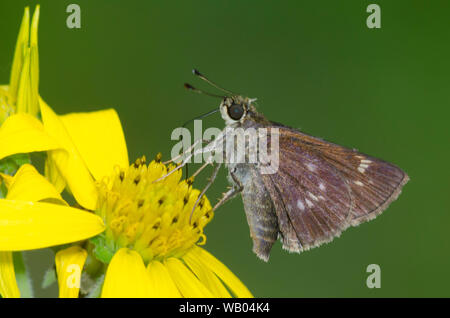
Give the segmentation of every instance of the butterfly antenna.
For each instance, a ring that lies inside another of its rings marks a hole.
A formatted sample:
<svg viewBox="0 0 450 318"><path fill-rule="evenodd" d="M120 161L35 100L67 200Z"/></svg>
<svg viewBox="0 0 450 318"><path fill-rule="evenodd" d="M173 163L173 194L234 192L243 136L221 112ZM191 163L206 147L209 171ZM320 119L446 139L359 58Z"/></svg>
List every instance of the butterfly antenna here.
<svg viewBox="0 0 450 318"><path fill-rule="evenodd" d="M185 83L184 86L185 88L194 92L197 93L213 97L221 98L222 99L226 97L227 96L219 95L207 92L204 91L194 87L191 85L187 83Z"/></svg>
<svg viewBox="0 0 450 318"><path fill-rule="evenodd" d="M210 80L196 69L193 69L192 71L194 75L198 76L201 79L205 81L209 84L218 89L229 94L234 95L239 95L235 93L234 93L219 86Z"/></svg>
<svg viewBox="0 0 450 318"><path fill-rule="evenodd" d="M215 109L208 112L204 114L189 120L182 125L183 128L187 126L190 123L196 120L202 119L213 114L217 112L219 112L220 109L219 108L215 108Z"/></svg>

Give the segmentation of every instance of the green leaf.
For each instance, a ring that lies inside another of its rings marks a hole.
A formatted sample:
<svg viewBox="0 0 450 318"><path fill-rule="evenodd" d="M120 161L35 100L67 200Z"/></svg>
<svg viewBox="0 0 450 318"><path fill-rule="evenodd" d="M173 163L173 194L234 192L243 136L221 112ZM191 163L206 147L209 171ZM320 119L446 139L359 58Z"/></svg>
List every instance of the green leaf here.
<svg viewBox="0 0 450 318"><path fill-rule="evenodd" d="M89 298L99 298L101 293L105 276L106 275L102 275L96 280L95 285L90 292L86 297Z"/></svg>
<svg viewBox="0 0 450 318"><path fill-rule="evenodd" d="M16 278L17 283L21 294L21 297L26 298L32 298L34 293L33 292L33 288L31 279L27 272L24 260L23 253L21 252L13 252L13 260Z"/></svg>
<svg viewBox="0 0 450 318"><path fill-rule="evenodd" d="M54 267L51 267L45 272L41 286L44 290L45 289L49 287L55 283L57 278L56 276L56 272Z"/></svg>
<svg viewBox="0 0 450 318"><path fill-rule="evenodd" d="M0 161L0 172L2 172L9 175L14 175L17 170L24 164L29 163L31 162L29 154L16 154L11 156L10 156L1 160Z"/></svg>

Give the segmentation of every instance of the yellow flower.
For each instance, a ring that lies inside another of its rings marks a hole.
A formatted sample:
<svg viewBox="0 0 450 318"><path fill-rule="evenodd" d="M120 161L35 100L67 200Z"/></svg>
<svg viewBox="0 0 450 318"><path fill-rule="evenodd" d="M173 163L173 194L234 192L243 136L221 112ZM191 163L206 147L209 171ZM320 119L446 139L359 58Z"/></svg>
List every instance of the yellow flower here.
<svg viewBox="0 0 450 318"><path fill-rule="evenodd" d="M221 280L225 282L236 296L251 296L249 292L228 269L203 249L195 245L205 243L206 238L202 230L213 216L210 202L204 197L194 211L191 222L189 222L191 211L201 191L192 188L189 180L180 181L181 175L180 170L161 181L153 182L171 171L159 161L159 157L147 166L144 159L139 159L127 169L117 169L113 176L99 184L99 200L96 213L104 219L107 228L102 240L113 256L107 272L102 292L102 297L118 297L122 296L139 297L231 297Z"/></svg>
<svg viewBox="0 0 450 318"><path fill-rule="evenodd" d="M0 124L4 122L9 116L15 113L26 113L35 117L39 112L38 98L39 72L38 51L38 37L39 5L37 5L32 20L30 29L30 17L29 8L26 6L16 45L9 85L4 85L0 86Z"/></svg>
<svg viewBox="0 0 450 318"><path fill-rule="evenodd" d="M250 292L225 266L205 250L197 246L205 242L203 228L212 218L211 206L206 196L194 211L191 223L188 218L200 191L192 189L190 182L180 181L181 173L175 173L160 182L152 182L171 170L157 160L147 165L140 159L130 166L120 120L113 109L90 113L81 113L58 116L38 95L39 75L37 37L39 9L37 5L30 27L28 7L26 8L17 42L9 86L0 86L0 160L13 155L46 150L45 179L30 164L23 165L13 177L0 173L0 180L8 190L6 198L0 200L0 294L4 297L19 297L11 252L42 248L77 242L72 246L58 251L55 260L61 297L78 297L82 270L88 258L93 256L108 264L104 283L101 292L102 297L228 297L232 295L240 297L251 297ZM72 194L81 208L71 208L58 194L65 188ZM41 111L42 122L35 117Z"/></svg>
<svg viewBox="0 0 450 318"><path fill-rule="evenodd" d="M22 127L14 125L15 120L9 121L7 125L3 123L12 116L17 116L17 118L23 118L31 123L38 121L36 119L39 109L39 99L38 95L39 77L38 36L39 5L37 5L30 25L30 9L26 7L18 35L11 72L9 85L0 85L0 125L4 131L12 131L21 132L25 138L27 131L21 131ZM14 173L20 165L29 161L28 155L18 154L18 155L1 161L0 166L1 172ZM13 259L11 252L0 252L0 277L5 276L14 276ZM0 293L16 297L19 293L14 279L14 284L4 284L5 280L0 280ZM0 196L4 196L5 190L2 183L7 181L1 181ZM19 153L13 146L7 150L13 153ZM34 148L35 144L29 143L30 150L40 150ZM0 147L3 151L5 146L1 143ZM10 194L9 197L16 196L15 194ZM16 255L20 259L20 255Z"/></svg>
<svg viewBox="0 0 450 318"><path fill-rule="evenodd" d="M192 187L190 181L180 181L181 172L174 173L160 181L154 182L174 167L166 167L158 158L147 165L142 158L129 166L126 145L119 118L114 110L58 116L40 99L43 124L25 117L11 116L0 129L0 145L18 152L27 152L29 142L41 151L48 151L47 174L57 186L52 195L46 197L46 203L21 198L12 200L9 194L17 192L11 180L7 199L0 200L0 251L24 250L75 242L102 233L85 244L59 251L55 258L61 297L77 297L81 272L69 270L72 265L82 268L87 256L86 250L104 263L109 263L101 293L102 297L215 297L251 297L251 293L227 267L198 245L205 242L203 228L212 218L211 205L205 197L194 211L191 223L188 218L200 192ZM82 207L95 213L62 205L56 196L65 184ZM24 192L42 199L42 195L37 196L37 186L32 186ZM7 123L13 119L20 130L9 129ZM13 153L0 147L0 158ZM0 277L2 281L11 285L12 278ZM59 201L48 204L49 199ZM20 170L14 178L20 178ZM78 229L72 224L81 224ZM84 232L81 219L86 227Z"/></svg>
<svg viewBox="0 0 450 318"><path fill-rule="evenodd" d="M30 165L26 164L21 167L13 177L0 173L1 178L8 189L8 193L5 199L0 199L0 294L4 297L19 297L20 293L16 282L11 252L33 249L68 243L85 239L104 231L103 222L100 217L87 212L69 207L53 186Z"/></svg>

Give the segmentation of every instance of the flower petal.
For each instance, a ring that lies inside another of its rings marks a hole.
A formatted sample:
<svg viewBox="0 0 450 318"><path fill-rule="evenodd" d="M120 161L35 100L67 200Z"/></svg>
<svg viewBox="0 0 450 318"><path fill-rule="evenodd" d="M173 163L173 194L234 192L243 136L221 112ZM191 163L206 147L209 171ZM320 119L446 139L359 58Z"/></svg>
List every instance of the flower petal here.
<svg viewBox="0 0 450 318"><path fill-rule="evenodd" d="M182 297L171 277L167 269L161 262L157 261L151 261L147 267L147 272L149 276L150 288L152 293L152 297L161 298L177 298Z"/></svg>
<svg viewBox="0 0 450 318"><path fill-rule="evenodd" d="M39 86L39 67L38 44L38 26L40 11L40 6L36 5L31 24L30 35L30 83L31 99L31 103L29 107L28 113L34 116L38 115L39 109L39 94L38 90Z"/></svg>
<svg viewBox="0 0 450 318"><path fill-rule="evenodd" d="M91 210L96 209L97 196L97 192L94 181L82 157L73 141L60 117L56 115L50 107L41 99L40 102L42 116L46 132L57 141L62 146L65 151L59 150L50 151L48 155L54 162L58 169L65 179L72 193L79 204L84 207Z"/></svg>
<svg viewBox="0 0 450 318"><path fill-rule="evenodd" d="M125 248L121 248L113 257L108 267L102 291L101 298L113 298L120 297L122 298L151 297L149 277L141 256L136 251Z"/></svg>
<svg viewBox="0 0 450 318"><path fill-rule="evenodd" d="M208 267L205 266L190 253L186 253L183 257L183 259L186 263L199 279L211 292L215 297L226 298L230 298L231 296L223 284L218 278L215 273L211 271Z"/></svg>
<svg viewBox="0 0 450 318"><path fill-rule="evenodd" d="M77 298L79 293L82 269L87 257L87 251L78 246L74 246L58 251L55 256L55 260L59 289L59 298Z"/></svg>
<svg viewBox="0 0 450 318"><path fill-rule="evenodd" d="M45 176L50 182L54 186L58 193L62 192L66 186L66 182L64 178L59 171L56 165L52 159L48 157L46 161L45 162Z"/></svg>
<svg viewBox="0 0 450 318"><path fill-rule="evenodd" d="M129 165L127 149L125 139L119 117L114 109L110 109L87 113L76 113L60 116L60 117L89 170L97 181L106 176L110 176L115 166L119 166L124 169Z"/></svg>
<svg viewBox="0 0 450 318"><path fill-rule="evenodd" d="M8 252L0 251L0 295L4 298L20 298L20 292L16 280L14 269L13 261L12 252Z"/></svg>
<svg viewBox="0 0 450 318"><path fill-rule="evenodd" d="M14 177L0 172L0 180L3 181L7 189L9 188L13 181ZM1 181L0 183L1 185Z"/></svg>
<svg viewBox="0 0 450 318"><path fill-rule="evenodd" d="M18 114L8 117L6 120L0 127L0 160L8 156L19 153L27 153L39 151L45 151L60 148L59 144L45 132L44 127L39 120L27 114Z"/></svg>
<svg viewBox="0 0 450 318"><path fill-rule="evenodd" d="M10 81L11 95L14 99L14 104L19 84L19 80L23 64L23 60L24 48L28 47L29 37L29 23L30 18L29 7L26 7L25 9L23 18L21 24L19 33L16 44L14 56L11 73Z"/></svg>
<svg viewBox="0 0 450 318"><path fill-rule="evenodd" d="M222 263L211 254L205 250L197 246L194 246L189 253L205 266L215 273L229 288L235 296L245 298L249 298L253 296L244 284Z"/></svg>
<svg viewBox="0 0 450 318"><path fill-rule="evenodd" d="M40 5L36 5L35 10L33 15L32 20L30 31L30 46L37 46L38 42L38 26L40 11Z"/></svg>
<svg viewBox="0 0 450 318"><path fill-rule="evenodd" d="M27 46L24 50L24 56L23 63L19 79L19 85L17 95L16 107L17 113L27 113L33 116L37 115L30 112L30 106L32 103L31 96L30 73L30 69L31 51L27 44Z"/></svg>
<svg viewBox="0 0 450 318"><path fill-rule="evenodd" d="M34 201L34 202L46 199L55 199L63 204L68 205L62 198L53 185L51 184L41 175L37 171L31 164L25 164L20 167L9 186L8 193L6 199L13 200Z"/></svg>
<svg viewBox="0 0 450 318"><path fill-rule="evenodd" d="M168 258L164 263L177 287L185 298L210 298L214 296L211 293L187 267L179 260L175 258Z"/></svg>
<svg viewBox="0 0 450 318"><path fill-rule="evenodd" d="M82 240L96 235L104 231L105 227L101 218L95 214L81 210L56 204L2 199L0 199L0 251L15 251L35 249L64 244Z"/></svg>
<svg viewBox="0 0 450 318"><path fill-rule="evenodd" d="M29 30L26 30L27 34L27 42L22 42L22 62L21 69L18 81L17 100L16 99L17 112L19 113L24 112L36 117L38 110L38 80L39 74L38 61L37 32L39 17L39 5L37 5L32 19L30 45L28 42L28 34Z"/></svg>

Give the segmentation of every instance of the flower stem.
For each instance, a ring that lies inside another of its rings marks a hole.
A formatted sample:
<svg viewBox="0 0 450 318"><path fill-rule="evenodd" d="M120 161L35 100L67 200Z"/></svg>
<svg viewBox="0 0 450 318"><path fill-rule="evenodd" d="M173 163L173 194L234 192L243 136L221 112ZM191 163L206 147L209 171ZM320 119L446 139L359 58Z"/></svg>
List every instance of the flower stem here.
<svg viewBox="0 0 450 318"><path fill-rule="evenodd" d="M28 298L32 298L34 293L31 279L27 272L24 260L23 253L21 252L13 252L13 259L15 271L16 279L21 295L21 297Z"/></svg>

